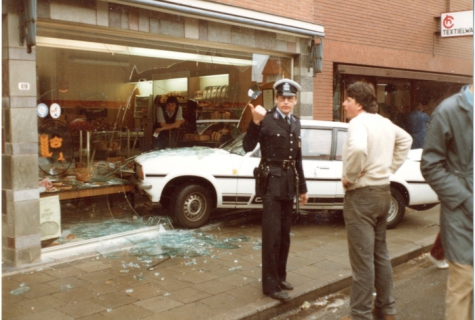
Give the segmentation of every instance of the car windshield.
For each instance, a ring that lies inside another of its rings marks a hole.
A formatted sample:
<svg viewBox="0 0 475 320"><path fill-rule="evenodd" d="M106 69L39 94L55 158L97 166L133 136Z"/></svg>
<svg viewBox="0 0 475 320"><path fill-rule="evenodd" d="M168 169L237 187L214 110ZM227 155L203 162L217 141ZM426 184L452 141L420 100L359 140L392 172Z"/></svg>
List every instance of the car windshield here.
<svg viewBox="0 0 475 320"><path fill-rule="evenodd" d="M243 156L247 153L243 150L243 139L246 133L244 133L234 138L236 139L232 139L220 146L220 148L229 152L233 154L237 154Z"/></svg>

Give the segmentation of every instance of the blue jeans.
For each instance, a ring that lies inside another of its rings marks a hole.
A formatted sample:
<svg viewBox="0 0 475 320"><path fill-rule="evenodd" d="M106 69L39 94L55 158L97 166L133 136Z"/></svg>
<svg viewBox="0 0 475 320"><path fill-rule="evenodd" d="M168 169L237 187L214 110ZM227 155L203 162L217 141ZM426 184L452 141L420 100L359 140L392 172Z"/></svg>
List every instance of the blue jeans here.
<svg viewBox="0 0 475 320"><path fill-rule="evenodd" d="M350 262L352 267L353 281L350 297L350 316L352 320L367 319L372 320L373 288L376 287L376 299L373 307L382 314L389 315L396 313L395 302L393 297L392 268L386 242L386 232L387 218L390 205L390 190L389 185L381 185L360 188L346 192L344 203L344 216L347 232Z"/></svg>

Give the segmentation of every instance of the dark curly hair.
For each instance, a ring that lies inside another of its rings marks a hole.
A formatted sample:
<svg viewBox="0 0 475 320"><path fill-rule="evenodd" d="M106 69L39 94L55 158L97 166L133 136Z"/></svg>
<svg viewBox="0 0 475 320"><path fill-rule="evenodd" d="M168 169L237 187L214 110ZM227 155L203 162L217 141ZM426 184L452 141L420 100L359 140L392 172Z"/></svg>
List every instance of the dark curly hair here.
<svg viewBox="0 0 475 320"><path fill-rule="evenodd" d="M175 103L178 107L179 103L177 97L173 96L169 96L166 101L166 104L171 103Z"/></svg>
<svg viewBox="0 0 475 320"><path fill-rule="evenodd" d="M378 109L378 105L377 103L375 91L373 85L365 82L358 81L350 85L346 90L347 96L352 98L363 107L364 110L369 113L377 113Z"/></svg>

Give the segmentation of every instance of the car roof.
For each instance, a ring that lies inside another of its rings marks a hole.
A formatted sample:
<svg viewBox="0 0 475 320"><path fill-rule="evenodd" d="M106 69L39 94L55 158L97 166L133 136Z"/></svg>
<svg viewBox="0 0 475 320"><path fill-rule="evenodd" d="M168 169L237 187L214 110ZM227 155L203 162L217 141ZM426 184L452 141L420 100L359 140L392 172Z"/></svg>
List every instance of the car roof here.
<svg viewBox="0 0 475 320"><path fill-rule="evenodd" d="M315 120L308 120L302 119L304 120L300 120L301 124L302 127L307 128L315 127L342 128L348 128L348 123L342 122L329 121Z"/></svg>

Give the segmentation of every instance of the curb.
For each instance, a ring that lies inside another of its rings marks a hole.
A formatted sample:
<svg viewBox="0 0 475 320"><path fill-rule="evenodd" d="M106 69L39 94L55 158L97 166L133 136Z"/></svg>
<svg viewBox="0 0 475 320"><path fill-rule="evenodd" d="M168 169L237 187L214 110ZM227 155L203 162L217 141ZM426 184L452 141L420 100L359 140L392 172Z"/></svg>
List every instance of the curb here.
<svg viewBox="0 0 475 320"><path fill-rule="evenodd" d="M248 308L242 308L226 314L226 318L230 320L267 320L291 310L299 308L305 301L310 301L314 300L318 297L322 297L334 293L350 286L352 282L351 272L350 274L345 275L339 280L329 282L323 286L312 289L307 292L298 293L298 288L295 289L296 296L291 294L291 299L284 304L274 300L273 301L253 310L249 310ZM391 263L393 268L399 265L430 251L432 244L430 245L422 246L414 250L409 251L391 259Z"/></svg>

